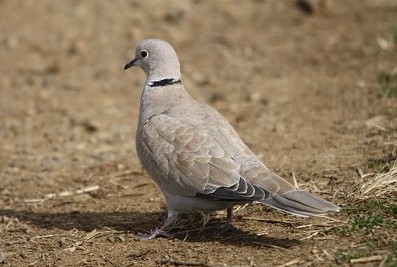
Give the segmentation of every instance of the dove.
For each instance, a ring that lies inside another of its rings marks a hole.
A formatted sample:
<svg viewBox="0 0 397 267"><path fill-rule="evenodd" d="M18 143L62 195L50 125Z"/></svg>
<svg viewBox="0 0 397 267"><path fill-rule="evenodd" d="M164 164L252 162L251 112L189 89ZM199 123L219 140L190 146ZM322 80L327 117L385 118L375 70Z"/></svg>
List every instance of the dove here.
<svg viewBox="0 0 397 267"><path fill-rule="evenodd" d="M147 76L141 95L139 117L136 135L136 150L141 163L149 175L159 187L165 199L168 213L167 218L162 224L142 238L150 239L160 236L170 236L169 229L180 214L221 210L227 210L227 224L232 226L233 206L255 202L295 215L305 217L323 215L330 212L337 212L341 209L337 205L296 187L266 167L242 140L228 121L219 113L208 105L198 102L185 90L181 78L180 65L176 52L168 42L158 39L144 39L135 49L135 58L125 65L124 70L134 66L140 67Z"/></svg>

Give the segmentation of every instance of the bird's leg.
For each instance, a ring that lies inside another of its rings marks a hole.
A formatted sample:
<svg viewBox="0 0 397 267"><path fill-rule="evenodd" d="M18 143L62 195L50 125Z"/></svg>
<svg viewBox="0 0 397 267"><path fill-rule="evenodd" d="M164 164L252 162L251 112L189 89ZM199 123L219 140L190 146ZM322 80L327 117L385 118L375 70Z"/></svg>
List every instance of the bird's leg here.
<svg viewBox="0 0 397 267"><path fill-rule="evenodd" d="M227 232L236 230L236 228L233 224L233 207L229 207L228 209L227 207L227 220L225 224L217 234L216 237L218 237L226 233Z"/></svg>
<svg viewBox="0 0 397 267"><path fill-rule="evenodd" d="M233 207L229 207L228 209L227 207L227 224L233 226L233 222L232 224L233 218Z"/></svg>
<svg viewBox="0 0 397 267"><path fill-rule="evenodd" d="M226 230L234 230L238 229L233 225L233 207L229 207L228 209L227 207L227 221L225 226Z"/></svg>
<svg viewBox="0 0 397 267"><path fill-rule="evenodd" d="M164 236L170 238L171 238L174 236L166 230L166 229L174 223L178 216L178 213L173 211L168 211L168 215L166 220L161 225L157 227L148 234L140 234L140 240L149 240L154 238L158 236Z"/></svg>

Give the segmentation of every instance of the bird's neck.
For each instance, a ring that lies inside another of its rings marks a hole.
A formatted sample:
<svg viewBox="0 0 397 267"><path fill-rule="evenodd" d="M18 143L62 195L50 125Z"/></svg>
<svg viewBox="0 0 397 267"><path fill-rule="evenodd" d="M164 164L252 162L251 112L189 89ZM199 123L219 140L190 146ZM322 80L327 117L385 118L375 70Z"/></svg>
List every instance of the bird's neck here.
<svg viewBox="0 0 397 267"><path fill-rule="evenodd" d="M149 118L156 115L166 112L171 109L176 108L182 103L190 103L194 100L190 95L184 88L180 80L168 79L164 79L157 81L147 81L145 85L141 96L140 107L140 121L144 122Z"/></svg>
<svg viewBox="0 0 397 267"><path fill-rule="evenodd" d="M170 85L177 84L181 84L181 80L178 78L165 78L167 79L163 79L157 80L147 81L146 85L153 88L155 87L159 87L159 88Z"/></svg>

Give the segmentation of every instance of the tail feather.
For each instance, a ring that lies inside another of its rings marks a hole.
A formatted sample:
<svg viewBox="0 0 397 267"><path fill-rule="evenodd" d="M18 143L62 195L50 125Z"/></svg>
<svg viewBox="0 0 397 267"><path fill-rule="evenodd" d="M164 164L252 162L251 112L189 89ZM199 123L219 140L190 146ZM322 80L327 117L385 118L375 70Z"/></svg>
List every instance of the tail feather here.
<svg viewBox="0 0 397 267"><path fill-rule="evenodd" d="M263 199L262 203L277 209L296 215L305 217L322 215L331 212L337 212L341 209L338 206L328 201L304 191L298 190L291 191L281 194L277 194L272 197L268 199Z"/></svg>

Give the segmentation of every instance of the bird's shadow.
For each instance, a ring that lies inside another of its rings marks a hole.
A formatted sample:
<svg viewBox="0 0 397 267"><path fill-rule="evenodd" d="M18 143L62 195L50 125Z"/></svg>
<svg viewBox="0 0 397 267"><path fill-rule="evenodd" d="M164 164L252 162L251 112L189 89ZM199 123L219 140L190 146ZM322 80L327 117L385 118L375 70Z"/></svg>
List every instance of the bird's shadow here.
<svg viewBox="0 0 397 267"><path fill-rule="evenodd" d="M13 218L18 218L19 221L33 224L41 228L50 229L58 229L69 230L76 229L89 232L95 229L110 228L114 230L133 234L137 235L143 232L155 228L160 219L166 218L166 212L141 212L137 211L127 212L62 212L55 213L37 212L22 210L0 209L0 216L5 216ZM300 244L299 240L260 235L237 229L231 230L219 235L219 229L221 232L224 222L218 218L210 219L209 225L203 228L198 225L194 228L176 230L172 231L174 238L188 242L205 242L216 241L223 243L232 244L238 246L242 245L260 247L288 248Z"/></svg>

